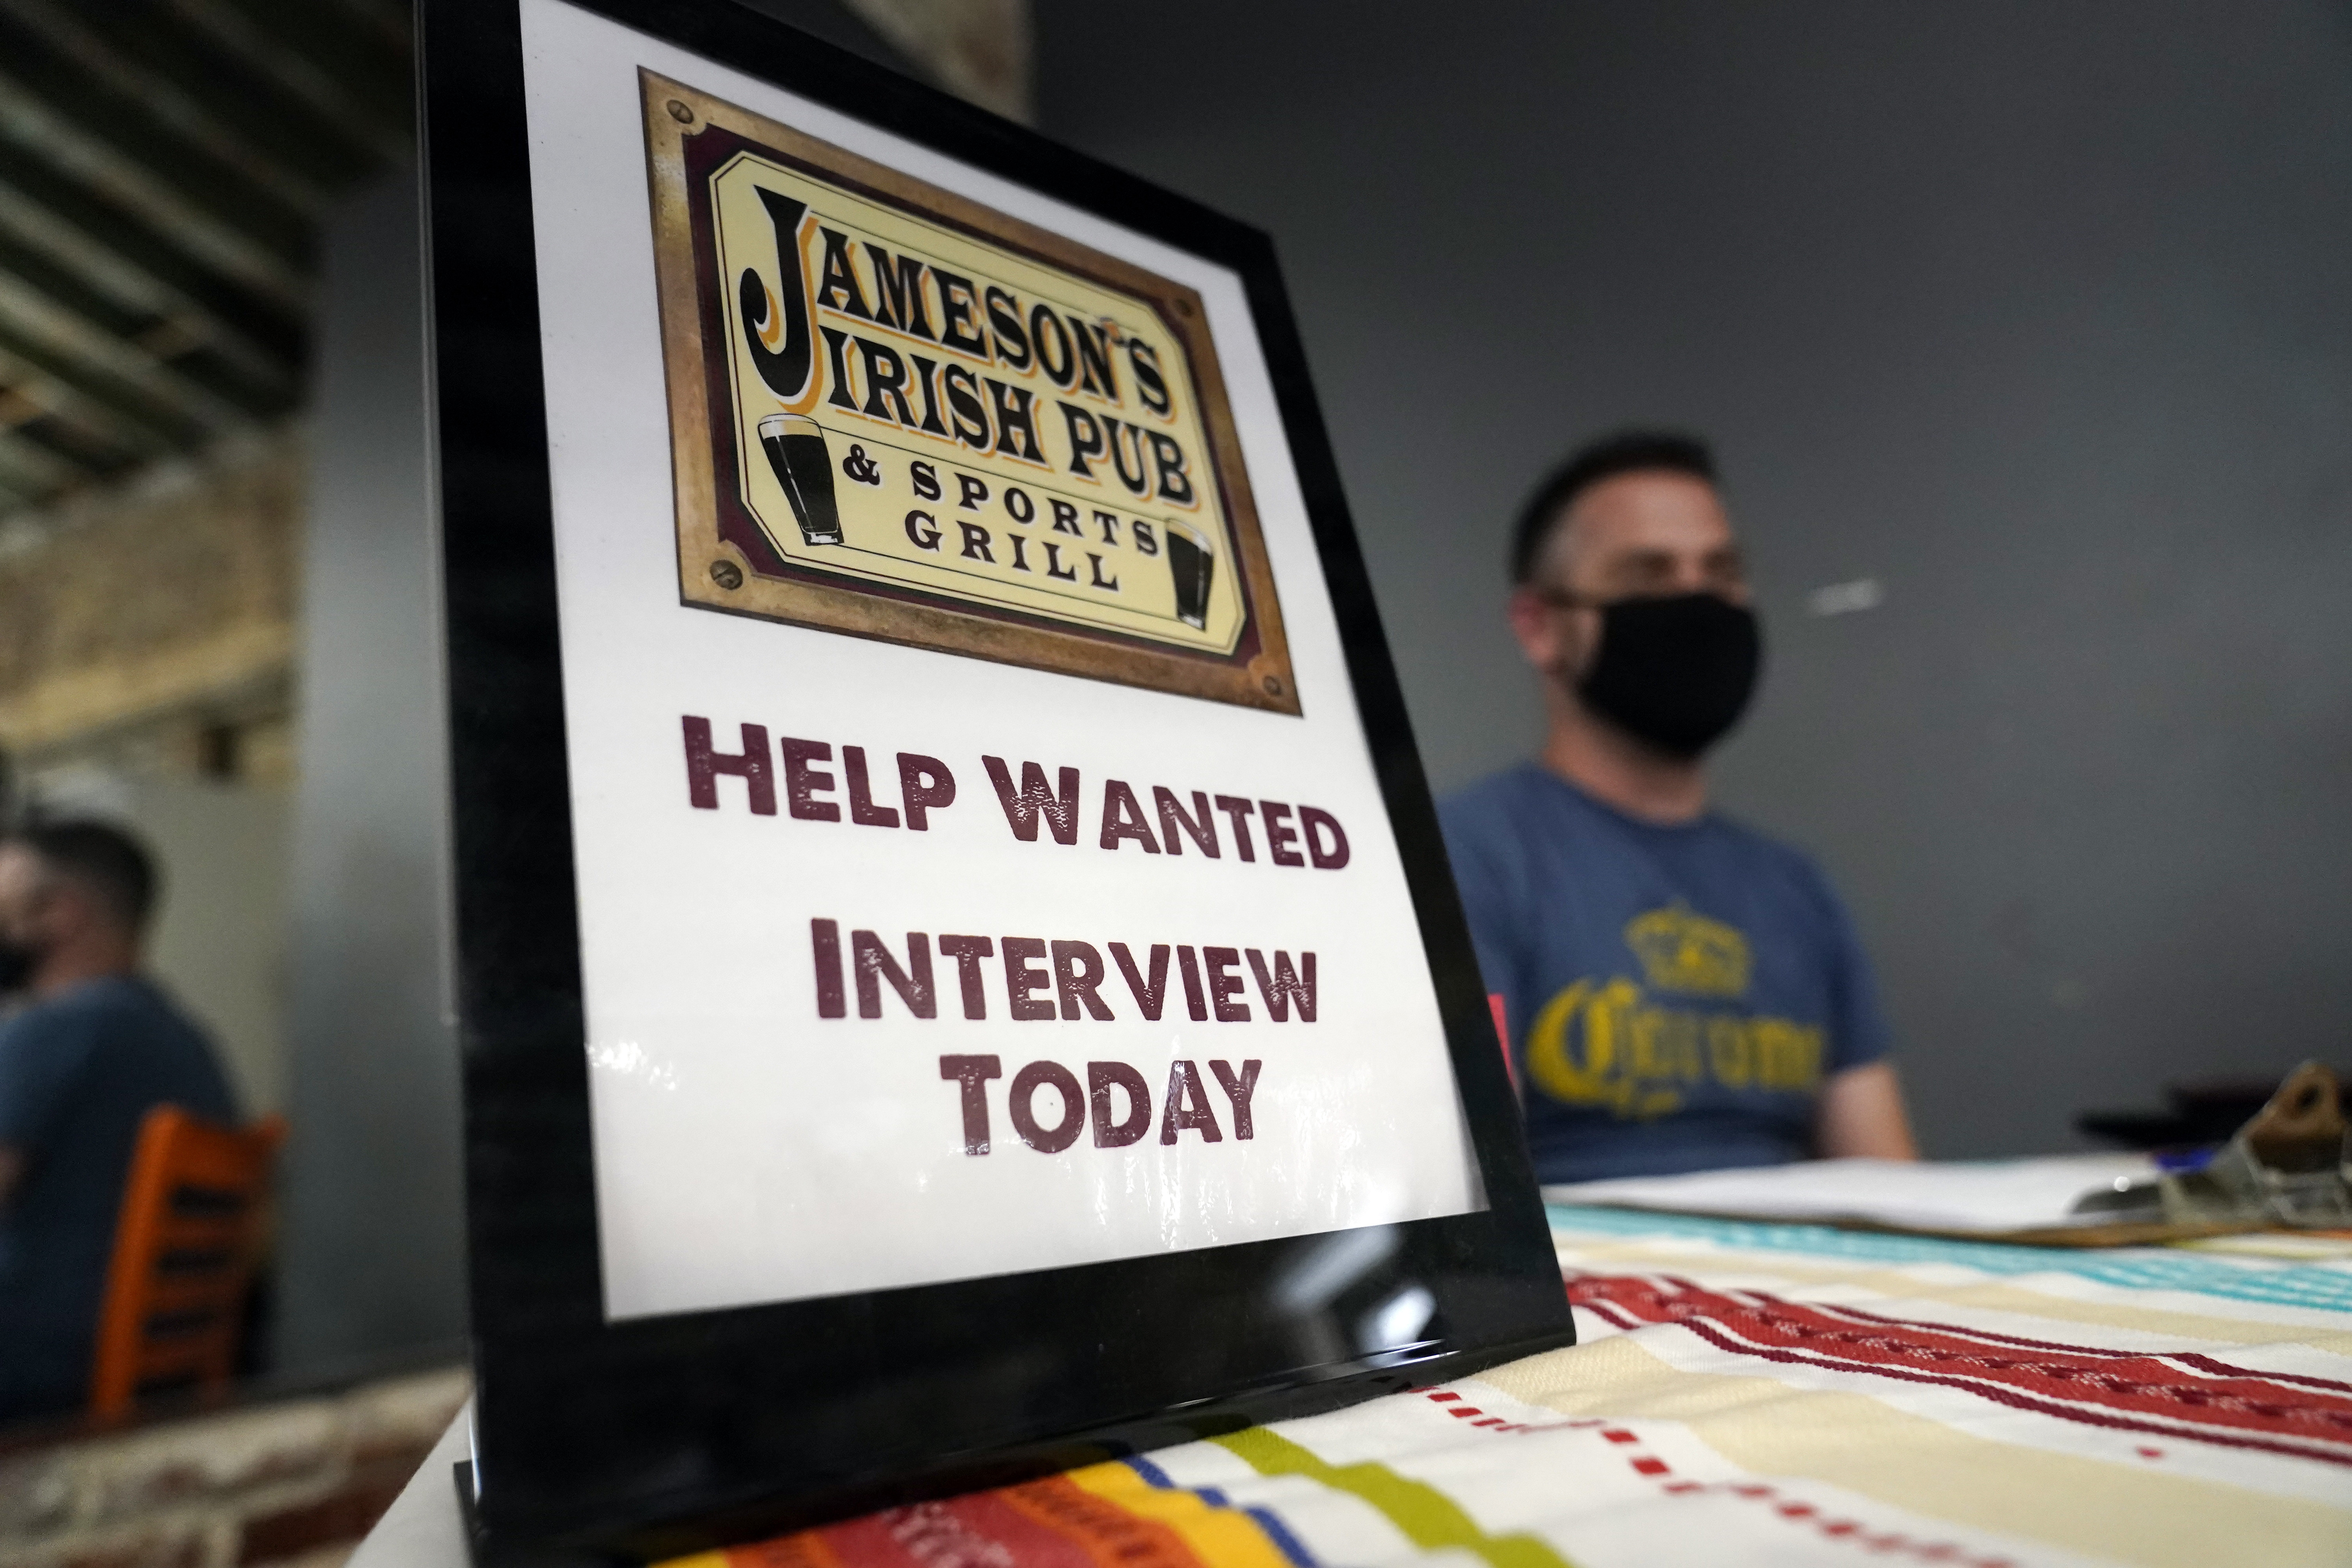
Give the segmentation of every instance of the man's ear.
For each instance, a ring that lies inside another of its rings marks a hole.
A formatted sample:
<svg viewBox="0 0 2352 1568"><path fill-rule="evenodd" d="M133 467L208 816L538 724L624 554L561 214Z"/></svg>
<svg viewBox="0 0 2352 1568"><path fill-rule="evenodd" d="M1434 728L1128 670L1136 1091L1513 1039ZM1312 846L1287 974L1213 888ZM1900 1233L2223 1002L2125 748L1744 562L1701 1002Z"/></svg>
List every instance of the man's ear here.
<svg viewBox="0 0 2352 1568"><path fill-rule="evenodd" d="M1506 616L1528 664L1545 675L1558 673L1567 653L1563 634L1565 617L1534 588L1524 584L1514 588L1507 602Z"/></svg>

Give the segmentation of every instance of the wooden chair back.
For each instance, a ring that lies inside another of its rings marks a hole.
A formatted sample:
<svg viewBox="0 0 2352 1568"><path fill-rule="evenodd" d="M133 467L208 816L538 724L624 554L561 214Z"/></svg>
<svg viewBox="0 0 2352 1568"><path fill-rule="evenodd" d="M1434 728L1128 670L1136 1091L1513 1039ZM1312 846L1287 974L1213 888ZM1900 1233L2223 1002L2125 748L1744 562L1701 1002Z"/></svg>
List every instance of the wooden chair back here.
<svg viewBox="0 0 2352 1568"><path fill-rule="evenodd" d="M142 1395L193 1387L225 1392L235 1371L244 1305L266 1244L271 1160L284 1135L284 1122L274 1115L245 1130L226 1129L199 1120L175 1105L151 1109L141 1128L126 1183L98 1331L92 1375L91 1413L103 1417L123 1414Z"/></svg>

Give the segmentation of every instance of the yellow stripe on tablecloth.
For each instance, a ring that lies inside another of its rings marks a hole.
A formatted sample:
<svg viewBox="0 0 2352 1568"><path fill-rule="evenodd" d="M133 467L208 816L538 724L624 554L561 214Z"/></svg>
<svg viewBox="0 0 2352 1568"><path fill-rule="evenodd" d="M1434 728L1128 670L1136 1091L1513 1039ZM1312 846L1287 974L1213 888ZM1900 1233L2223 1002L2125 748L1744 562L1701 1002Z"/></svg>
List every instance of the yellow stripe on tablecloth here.
<svg viewBox="0 0 2352 1568"><path fill-rule="evenodd" d="M1915 1513L2152 1568L2211 1568L2220 1563L2261 1563L2267 1568L2339 1568L2352 1558L2352 1510L1974 1436L1858 1394L1796 1390L1769 1378L1677 1371L1630 1338L1614 1337L1539 1355L1479 1373L1478 1379L1519 1400L1570 1415L1679 1422L1732 1463L1760 1476L1796 1477L1825 1482Z"/></svg>
<svg viewBox="0 0 2352 1568"><path fill-rule="evenodd" d="M1571 1568L1565 1557L1542 1540L1524 1532L1489 1535L1452 1499L1435 1486L1402 1475L1382 1464L1366 1461L1334 1466L1301 1445L1261 1426L1210 1439L1241 1458L1264 1476L1298 1475L1367 1501L1417 1546L1428 1552L1456 1547L1481 1559L1492 1568Z"/></svg>
<svg viewBox="0 0 2352 1568"><path fill-rule="evenodd" d="M1244 1512L1211 1505L1189 1489L1155 1488L1126 1463L1114 1461L1093 1465L1066 1473L1065 1479L1096 1498L1172 1530L1202 1562L1223 1568L1287 1568L1287 1560L1259 1526Z"/></svg>
<svg viewBox="0 0 2352 1568"><path fill-rule="evenodd" d="M1975 1307L2052 1320L2232 1344L2294 1344L2352 1359L2352 1333L2272 1318L2226 1317L2140 1305L2109 1295L2094 1299L2038 1290L1999 1277L1961 1284L1935 1281L1878 1263L1864 1268L1780 1254L1711 1253L1702 1256L1682 1249L1628 1242L1558 1248L1564 1269L1570 1272L1667 1274L1706 1281L1713 1276L1731 1275L1746 1282L1759 1275L1807 1285L1834 1283L1856 1287L1884 1297Z"/></svg>

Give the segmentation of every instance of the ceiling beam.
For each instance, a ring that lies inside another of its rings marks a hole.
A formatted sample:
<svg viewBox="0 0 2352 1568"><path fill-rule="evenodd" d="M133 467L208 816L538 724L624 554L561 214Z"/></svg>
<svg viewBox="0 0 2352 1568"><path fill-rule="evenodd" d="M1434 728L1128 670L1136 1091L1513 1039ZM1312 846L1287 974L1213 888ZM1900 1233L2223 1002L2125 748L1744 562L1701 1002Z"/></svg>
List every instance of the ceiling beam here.
<svg viewBox="0 0 2352 1568"><path fill-rule="evenodd" d="M147 167L57 113L0 66L0 138L58 168L141 218L215 271L299 310L308 294L308 270L238 226L195 203Z"/></svg>
<svg viewBox="0 0 2352 1568"><path fill-rule="evenodd" d="M0 405L0 482L28 500L42 500L64 492L89 477L89 472L23 438L6 421L5 405Z"/></svg>
<svg viewBox="0 0 2352 1568"><path fill-rule="evenodd" d="M163 0L171 10L272 79L312 110L338 124L387 164L402 164L414 156L414 133L404 119L405 90L387 96L382 85L349 80L286 39L281 31L266 27L243 8L222 0ZM305 0L313 19L336 16ZM362 100L372 97L379 100L373 108ZM405 72L395 79L404 90Z"/></svg>
<svg viewBox="0 0 2352 1568"><path fill-rule="evenodd" d="M74 311L16 276L0 270L0 337L13 338L24 352L47 357L53 373L96 397L152 420L160 413L173 428L196 427L205 440L246 425L253 414L184 376L142 342L120 336ZM174 444L188 444L184 435Z"/></svg>
<svg viewBox="0 0 2352 1568"><path fill-rule="evenodd" d="M171 293L186 298L201 310L276 355L299 360L307 345L305 299L286 300L264 295L215 270L136 216L97 195L52 164L0 137L0 208L23 233L77 236Z"/></svg>
<svg viewBox="0 0 2352 1568"><path fill-rule="evenodd" d="M0 14L119 100L134 103L159 125L298 214L315 215L329 194L320 182L278 161L226 124L170 75L117 49L87 23L107 8L94 7L79 18L55 0L0 0ZM24 74L37 78L43 75L37 62L23 68Z"/></svg>
<svg viewBox="0 0 2352 1568"><path fill-rule="evenodd" d="M179 438L85 393L27 353L4 331L0 331L0 390L37 410L39 417L13 421L19 432L96 475L116 471L130 461L170 454L183 448Z"/></svg>
<svg viewBox="0 0 2352 1568"><path fill-rule="evenodd" d="M287 199L231 161L221 158L142 98L126 94L0 5L0 75L14 94L37 101L47 111L54 135L63 134L104 148L149 174L154 182L300 270L307 270L315 242L314 209L301 201Z"/></svg>
<svg viewBox="0 0 2352 1568"><path fill-rule="evenodd" d="M265 391L292 398L299 390L302 369L299 341L277 348L261 343L210 309L5 184L0 183L0 268L96 319L102 311L92 302L102 300L125 331L143 331L165 322L222 361L236 377Z"/></svg>
<svg viewBox="0 0 2352 1568"><path fill-rule="evenodd" d="M116 480L162 458L197 452L276 421L300 404L320 214L347 189L415 157L410 5L406 0L0 0L0 516L53 503L98 480Z"/></svg>
<svg viewBox="0 0 2352 1568"><path fill-rule="evenodd" d="M171 9L167 0L109 0L99 5L81 0L5 0L20 11L28 6L70 14L71 24L128 67L171 84L195 111L217 125L222 133L298 180L331 196L372 175L384 165L376 153L334 121L321 116L269 76Z"/></svg>

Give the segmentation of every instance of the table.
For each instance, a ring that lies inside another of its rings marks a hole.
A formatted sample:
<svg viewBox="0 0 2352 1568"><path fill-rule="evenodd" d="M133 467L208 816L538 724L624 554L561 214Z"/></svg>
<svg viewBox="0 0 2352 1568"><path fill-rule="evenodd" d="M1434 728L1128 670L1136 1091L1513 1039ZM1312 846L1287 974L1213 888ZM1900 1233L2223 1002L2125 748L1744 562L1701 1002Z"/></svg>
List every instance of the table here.
<svg viewBox="0 0 2352 1568"><path fill-rule="evenodd" d="M1734 1563L2146 1564L2159 1568L2352 1563L2352 1240L2269 1235L2161 1248L2074 1251L1557 1205L1550 1220L1583 1342L1460 1382L1001 1489L901 1510L681 1563L696 1568L1274 1568L1433 1562L1495 1568ZM363 1555L354 1568L396 1568L393 1558Z"/></svg>

